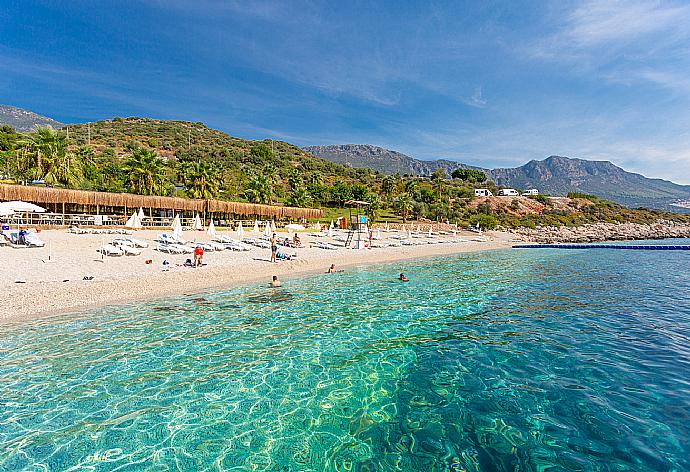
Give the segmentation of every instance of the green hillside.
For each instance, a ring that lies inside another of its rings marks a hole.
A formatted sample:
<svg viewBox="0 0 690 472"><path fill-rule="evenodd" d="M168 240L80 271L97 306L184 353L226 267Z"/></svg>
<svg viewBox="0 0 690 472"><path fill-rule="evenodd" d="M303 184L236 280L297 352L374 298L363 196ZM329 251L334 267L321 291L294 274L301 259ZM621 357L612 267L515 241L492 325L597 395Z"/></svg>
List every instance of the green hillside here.
<svg viewBox="0 0 690 472"><path fill-rule="evenodd" d="M568 225L597 221L653 221L661 217L677 219L679 215L643 210L630 210L616 204L598 201L596 205L550 204L548 200L498 198L491 204L474 199L474 186L481 185L497 191L495 184L482 181L487 177L483 172L455 170L452 177L439 168L429 177L386 175L370 169L355 169L321 159L291 144L278 141L253 141L233 137L199 123L133 118L115 118L88 124L68 125L56 131L44 127L30 133L18 133L9 126L0 127L0 176L6 182L113 192L127 192L150 195L170 195L193 198L210 198L305 207L324 207L328 218L344 215L343 205L350 199L369 201L375 217L396 221L419 219L492 227L547 224Z"/></svg>

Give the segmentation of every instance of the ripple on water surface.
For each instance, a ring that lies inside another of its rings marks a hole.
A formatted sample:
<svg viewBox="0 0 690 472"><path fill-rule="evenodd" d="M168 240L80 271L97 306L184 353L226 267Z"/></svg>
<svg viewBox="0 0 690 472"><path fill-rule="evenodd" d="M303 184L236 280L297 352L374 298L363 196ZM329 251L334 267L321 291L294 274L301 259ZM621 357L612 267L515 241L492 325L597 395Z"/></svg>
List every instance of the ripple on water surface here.
<svg viewBox="0 0 690 472"><path fill-rule="evenodd" d="M690 433L690 283L688 254L627 253L623 251L543 251L502 251L376 267L289 281L283 289L242 288L173 300L110 308L0 328L0 469L5 470L364 470L511 470L690 470ZM401 269L412 276L408 284L393 280Z"/></svg>

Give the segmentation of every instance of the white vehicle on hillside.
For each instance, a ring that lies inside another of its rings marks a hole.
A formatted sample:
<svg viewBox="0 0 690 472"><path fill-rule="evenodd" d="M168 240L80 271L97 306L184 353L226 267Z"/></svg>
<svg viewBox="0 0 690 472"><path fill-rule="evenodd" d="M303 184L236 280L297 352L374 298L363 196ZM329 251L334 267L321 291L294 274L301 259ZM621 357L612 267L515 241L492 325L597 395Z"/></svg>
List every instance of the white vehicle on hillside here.
<svg viewBox="0 0 690 472"><path fill-rule="evenodd" d="M499 196L518 196L520 195L515 189L509 188L505 188L507 189L500 189L498 193Z"/></svg>
<svg viewBox="0 0 690 472"><path fill-rule="evenodd" d="M522 196L535 196L539 195L539 193L538 189L530 189L522 193Z"/></svg>
<svg viewBox="0 0 690 472"><path fill-rule="evenodd" d="M493 196L492 192L490 190L486 189L475 189L475 197L482 197Z"/></svg>

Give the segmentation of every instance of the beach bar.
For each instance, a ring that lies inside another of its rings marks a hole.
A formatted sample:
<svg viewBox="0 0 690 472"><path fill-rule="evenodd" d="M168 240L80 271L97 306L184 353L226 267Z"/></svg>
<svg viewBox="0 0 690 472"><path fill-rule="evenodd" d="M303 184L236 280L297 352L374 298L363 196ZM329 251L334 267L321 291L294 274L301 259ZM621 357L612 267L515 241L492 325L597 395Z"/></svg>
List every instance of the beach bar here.
<svg viewBox="0 0 690 472"><path fill-rule="evenodd" d="M303 208L208 199L190 199L177 197L140 195L125 193L115 193L5 184L0 184L0 201L8 201L19 200L42 205L55 215L62 216L72 213L80 213L94 215L126 215L140 208L144 208L152 219L159 218L165 213L173 214L179 212L192 214L199 213L208 218L242 219L250 217L254 218L279 220L298 219L316 219L322 217L322 209Z"/></svg>

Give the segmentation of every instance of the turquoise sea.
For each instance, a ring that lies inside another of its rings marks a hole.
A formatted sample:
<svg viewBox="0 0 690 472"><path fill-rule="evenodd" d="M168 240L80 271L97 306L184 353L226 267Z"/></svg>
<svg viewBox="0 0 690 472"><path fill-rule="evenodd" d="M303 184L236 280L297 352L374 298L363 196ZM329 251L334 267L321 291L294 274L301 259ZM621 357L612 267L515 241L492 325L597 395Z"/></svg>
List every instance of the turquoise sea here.
<svg viewBox="0 0 690 472"><path fill-rule="evenodd" d="M690 253L678 251L562 250L504 250L376 266L290 280L280 290L252 286L176 299L120 306L0 327L0 470L51 470L420 471L690 471ZM408 284L394 280L401 270L412 279Z"/></svg>

